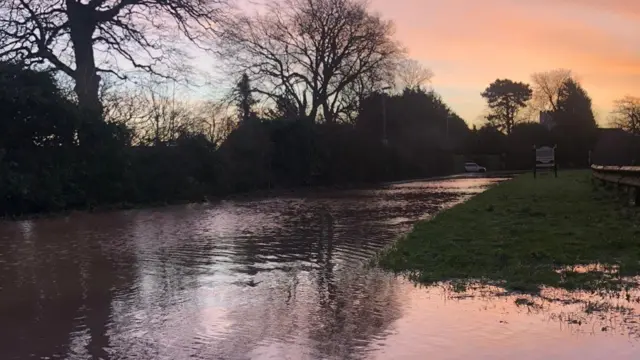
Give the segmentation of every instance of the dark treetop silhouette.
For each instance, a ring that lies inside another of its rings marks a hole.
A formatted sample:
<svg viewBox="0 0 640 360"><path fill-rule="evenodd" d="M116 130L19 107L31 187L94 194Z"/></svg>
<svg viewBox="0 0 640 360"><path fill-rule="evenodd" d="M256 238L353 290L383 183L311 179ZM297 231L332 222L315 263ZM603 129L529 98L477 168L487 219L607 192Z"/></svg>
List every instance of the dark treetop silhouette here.
<svg viewBox="0 0 640 360"><path fill-rule="evenodd" d="M567 69L534 74L532 86L504 79L490 85L485 94L493 110L492 122L473 131L435 92L424 89L433 73L403 55L402 48L393 38L393 25L372 13L364 2L357 0L278 0L259 15L233 14L223 17L227 2L190 0L166 2L152 0L88 1L10 0L0 4L0 103L4 113L0 141L0 211L7 215L66 210L74 208L115 207L200 200L236 192L299 186L365 183L448 174L459 171L455 164L485 156L488 169L529 169L531 144L558 144L558 161L561 166L584 166L598 134L589 96ZM222 102L194 104L193 99L181 99L155 77L146 86L112 88L112 79L125 74L111 62L97 63L95 54L107 55L101 59L123 59L146 72L166 77L175 73L168 71L189 60L177 49L182 39L204 48L216 43L215 52L232 71L236 85L228 98L235 110L226 110ZM520 109L531 95L531 108L550 111L554 128L520 122ZM76 95L63 92L58 79L73 79ZM52 69L66 75L54 77ZM382 90L402 89L390 94Z"/></svg>
<svg viewBox="0 0 640 360"><path fill-rule="evenodd" d="M152 0L91 0L84 2L77 0L5 0L0 3L0 58L19 61L29 64L39 64L62 72L74 80L79 107L96 118L101 114L101 104L99 99L100 73L110 73L122 77L122 70L116 65L124 60L134 67L158 75L167 75L166 68L183 63L184 52L180 50L180 39L184 38L202 47L211 41L214 25L221 19L227 0L174 0L170 1ZM102 64L97 61L96 52L106 59Z"/></svg>

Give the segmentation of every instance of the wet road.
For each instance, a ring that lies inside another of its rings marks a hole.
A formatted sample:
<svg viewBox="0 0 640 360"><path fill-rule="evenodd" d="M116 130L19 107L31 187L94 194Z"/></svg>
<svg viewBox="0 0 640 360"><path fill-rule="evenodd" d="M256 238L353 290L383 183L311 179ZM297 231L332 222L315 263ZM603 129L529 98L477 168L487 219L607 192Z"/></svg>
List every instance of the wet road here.
<svg viewBox="0 0 640 360"><path fill-rule="evenodd" d="M614 354L616 358L638 358L640 352L632 330L611 325L615 318L607 318L609 331L595 321L554 318L558 314L571 314L567 306L551 303L525 307L516 306L512 297L486 297L462 298L443 288L420 289L383 271L365 266L376 252L410 229L412 223L469 198L501 179L474 178L397 184L377 189L301 194L289 197L98 214L75 214L69 217L0 224L0 359L186 359L446 359L505 358L536 359L559 358L597 359Z"/></svg>

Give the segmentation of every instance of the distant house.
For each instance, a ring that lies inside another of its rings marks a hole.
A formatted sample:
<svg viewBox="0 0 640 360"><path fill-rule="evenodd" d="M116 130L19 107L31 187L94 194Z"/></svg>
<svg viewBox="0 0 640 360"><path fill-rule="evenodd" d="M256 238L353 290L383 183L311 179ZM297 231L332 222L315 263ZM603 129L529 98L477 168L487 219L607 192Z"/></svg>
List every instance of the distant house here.
<svg viewBox="0 0 640 360"><path fill-rule="evenodd" d="M550 130L554 128L556 124L554 120L553 119L552 112L550 111L540 111L539 117L539 121L541 125L545 126L548 130Z"/></svg>

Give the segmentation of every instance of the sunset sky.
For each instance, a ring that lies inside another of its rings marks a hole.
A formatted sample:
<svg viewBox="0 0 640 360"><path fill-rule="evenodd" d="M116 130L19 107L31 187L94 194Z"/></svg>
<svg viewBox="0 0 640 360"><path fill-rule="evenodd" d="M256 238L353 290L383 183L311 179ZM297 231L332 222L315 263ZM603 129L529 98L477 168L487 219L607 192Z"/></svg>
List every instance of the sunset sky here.
<svg viewBox="0 0 640 360"><path fill-rule="evenodd" d="M410 0L371 0L371 7L385 18L395 21L397 38L405 45L411 57L420 61L434 71L433 86L451 107L470 124L480 124L485 104L479 94L497 77L529 82L531 73L562 67L572 69L592 98L597 118L604 126L614 100L627 94L640 96L640 0Z"/></svg>

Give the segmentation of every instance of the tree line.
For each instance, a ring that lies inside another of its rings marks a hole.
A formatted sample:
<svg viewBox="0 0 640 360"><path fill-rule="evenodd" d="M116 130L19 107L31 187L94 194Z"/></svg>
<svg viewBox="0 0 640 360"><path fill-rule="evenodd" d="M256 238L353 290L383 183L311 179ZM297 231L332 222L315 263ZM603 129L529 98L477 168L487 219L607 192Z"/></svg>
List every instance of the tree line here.
<svg viewBox="0 0 640 360"><path fill-rule="evenodd" d="M507 157L507 167L513 167L523 163L524 159L531 159L525 146L540 145L557 146L557 155L560 165L567 167L582 167L590 164L592 150L599 150L596 158L611 161L616 157L623 157L613 162L623 161L627 164L637 162L640 157L639 125L640 116L640 98L627 96L614 102L614 107L609 117L609 125L627 132L618 137L618 144L613 144L611 139L596 146L603 132L596 123L591 98L572 72L566 69L557 69L549 71L534 73L531 77L531 84L505 79L499 79L490 84L481 95L487 101L489 113L486 117L487 122L482 131L475 135L486 140L476 140L476 144L481 143L492 143L489 149L481 149L476 151L500 152Z"/></svg>
<svg viewBox="0 0 640 360"><path fill-rule="evenodd" d="M228 1L93 0L89 1L11 0L0 3L0 102L4 111L0 139L0 211L9 215L70 209L200 200L229 193L283 187L372 182L447 174L457 171L454 159L465 154L491 154L500 156L508 168L528 167L530 143L554 142L567 151L565 164L578 166L586 162L584 153L593 144L596 127L588 94L569 72L562 71L534 74L534 87L506 79L494 81L483 94L490 110L485 127L472 129L428 86L434 73L408 57L394 35L392 23L371 12L365 0L274 0L253 13L239 10ZM181 84L190 84L197 73L190 65L188 47L207 52L235 83L232 90L221 100L197 100L181 95ZM617 122L632 131L637 128L637 101L626 97L617 107ZM526 109L546 110L554 121L553 129L524 121Z"/></svg>
<svg viewBox="0 0 640 360"><path fill-rule="evenodd" d="M203 200L207 197L268 188L367 182L451 172L444 158L422 159L418 147L426 147L406 127L440 129L452 118L451 130L467 126L435 94L424 87L433 74L417 62L407 59L400 44L393 38L393 25L370 11L365 2L354 0L282 0L253 15L235 11L227 1L98 0L86 1L13 0L2 3L0 25L0 100L4 108L0 186L0 210L8 215L82 208ZM227 97L212 102L181 97L178 84L191 81L187 55L179 49L186 44L208 51L237 83ZM407 104L421 103L418 114L406 119L398 119ZM379 117L384 104L390 116ZM412 136L413 147L403 140Z"/></svg>
<svg viewBox="0 0 640 360"><path fill-rule="evenodd" d="M487 121L485 135L493 130L493 151L501 151L510 155L509 164L512 167L519 163L523 167L525 159L530 163L532 146L557 146L558 163L565 167L581 167L589 165L589 151L593 149L598 137L598 128L592 108L592 101L587 92L569 70L557 69L551 71L535 73L531 77L532 85L507 79L499 79L490 84L481 95L487 101L489 113L486 117ZM537 116L539 121L531 120Z"/></svg>

